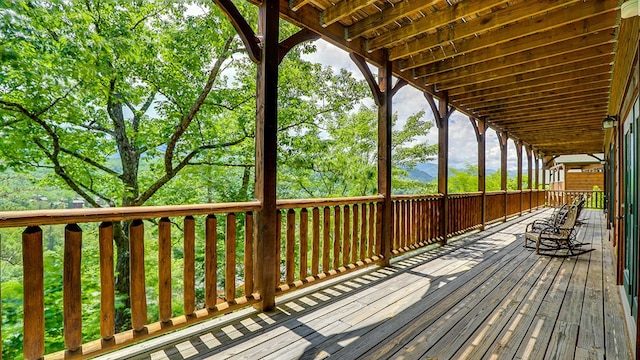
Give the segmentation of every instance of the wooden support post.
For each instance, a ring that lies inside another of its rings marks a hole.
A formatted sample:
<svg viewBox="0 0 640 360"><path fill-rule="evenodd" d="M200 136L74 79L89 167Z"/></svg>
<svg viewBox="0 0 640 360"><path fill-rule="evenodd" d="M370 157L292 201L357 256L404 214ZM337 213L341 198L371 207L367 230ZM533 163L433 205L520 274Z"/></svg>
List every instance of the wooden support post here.
<svg viewBox="0 0 640 360"><path fill-rule="evenodd" d="M535 180L534 185L536 190L540 190L540 159L539 152L534 150L533 154L534 158L535 170Z"/></svg>
<svg viewBox="0 0 640 360"><path fill-rule="evenodd" d="M522 177L523 162L522 161L522 151L523 145L521 141L517 141L516 144L517 167L517 189L519 192L519 216L521 216L523 208Z"/></svg>
<svg viewBox="0 0 640 360"><path fill-rule="evenodd" d="M508 210L507 182L507 151L508 135L506 131L504 132L497 132L501 153L501 189L504 193L504 217L503 221L506 222Z"/></svg>
<svg viewBox="0 0 640 360"><path fill-rule="evenodd" d="M443 195L441 203L442 207L440 211L439 226L440 232L439 236L441 245L446 245L447 241L449 217L448 208L448 134L449 127L448 124L448 119L455 109L448 106L448 95L445 90L442 95L436 108L435 102L432 95L424 93L434 115L438 131L438 192Z"/></svg>
<svg viewBox="0 0 640 360"><path fill-rule="evenodd" d="M486 223L486 121L478 119L477 123L473 118L469 118L474 129L476 136L478 148L478 191L482 193L481 204L481 230L484 230Z"/></svg>
<svg viewBox="0 0 640 360"><path fill-rule="evenodd" d="M533 150L531 146L532 145L529 145L525 147L525 148L527 155L527 187L529 191L529 212L532 212L533 208L533 190L532 186L533 182L532 176L533 178L532 163Z"/></svg>
<svg viewBox="0 0 640 360"><path fill-rule="evenodd" d="M546 165L544 161L544 153L539 153L539 158L541 159L541 163L542 167L541 168L542 174L541 179L542 177L542 189L544 192L544 199L543 207L545 206L547 197L546 196Z"/></svg>
<svg viewBox="0 0 640 360"><path fill-rule="evenodd" d="M379 242L381 259L380 264L384 266L389 264L391 254L392 242L392 217L391 184L392 108L392 98L394 93L401 87L407 84L405 81L400 81L394 86L392 86L392 64L388 60L379 70L377 83L362 57L354 53L349 56L361 71L372 91L374 100L378 108L378 193L383 195ZM385 59L387 55L385 52Z"/></svg>
<svg viewBox="0 0 640 360"><path fill-rule="evenodd" d="M261 301L256 307L263 312L275 308L276 275L277 257L277 219L276 195L277 151L277 105L279 50L279 16L280 0L264 0L259 9L259 32L262 37L262 50L261 61L258 67L257 82L256 148L256 168L255 195L262 205L261 211L256 214L256 265L255 269L257 288L261 297Z"/></svg>
<svg viewBox="0 0 640 360"><path fill-rule="evenodd" d="M379 68L379 79L380 101L378 115L378 192L384 196L382 210L381 247L382 265L388 265L391 257L392 227L391 175L392 119L392 62L387 60L383 67ZM385 58L388 56L385 52Z"/></svg>

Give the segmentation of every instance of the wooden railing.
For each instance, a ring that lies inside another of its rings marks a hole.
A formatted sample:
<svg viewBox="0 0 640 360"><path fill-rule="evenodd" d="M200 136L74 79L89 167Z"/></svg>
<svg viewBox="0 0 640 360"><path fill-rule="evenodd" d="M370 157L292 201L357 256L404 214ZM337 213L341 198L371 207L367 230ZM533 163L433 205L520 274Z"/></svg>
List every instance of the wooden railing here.
<svg viewBox="0 0 640 360"><path fill-rule="evenodd" d="M46 358L85 357L108 351L261 301L253 286L255 269L265 265L254 256L254 213L261 210L260 202L221 204L12 212L0 212L0 228L25 228L22 235L24 314L23 344L25 359L40 359L45 353L45 303L43 259L43 226L64 226L63 269L62 273L64 346L67 350L51 354ZM446 238L475 229L481 229L487 223L503 220L509 215L530 209L528 205L539 205L544 198L544 191L486 193L483 224L483 193L451 194L447 197L448 217L445 234L441 221L444 201L443 195L392 196L392 239L381 239L383 196L303 200L281 200L277 202L278 216L277 236L279 243L276 268L276 292L282 293L381 261L381 243L388 240L392 256L427 245L446 242ZM117 333L115 326L115 310L116 304L114 254L114 227L128 225L130 268L131 330ZM81 310L88 295L82 292L81 276L84 244L94 244L99 253L100 312L88 320ZM96 340L82 338L83 320L100 322L100 338ZM171 273L176 251L180 253L181 274ZM157 279L157 289L146 283L149 275ZM149 303L157 308L157 316L149 317ZM158 254L148 259L150 249ZM181 284L172 287L172 280Z"/></svg>
<svg viewBox="0 0 640 360"><path fill-rule="evenodd" d="M554 207L560 206L564 204L571 204L577 198L581 196L585 196L585 208L600 209L604 209L605 203L605 196L603 190L547 190L546 201L547 206Z"/></svg>
<svg viewBox="0 0 640 360"><path fill-rule="evenodd" d="M393 210L393 215L392 248L391 246L392 255L396 255L407 251L438 242L442 240L438 221L442 205L442 195L427 195L425 196L401 195L392 196Z"/></svg>
<svg viewBox="0 0 640 360"><path fill-rule="evenodd" d="M379 239L381 220L380 202L381 196L302 200L278 200L278 217L280 224L278 231L279 253L277 257L280 261L276 270L278 282L276 286L278 292L289 291L326 278L354 270L360 267L371 264L380 259L380 243Z"/></svg>

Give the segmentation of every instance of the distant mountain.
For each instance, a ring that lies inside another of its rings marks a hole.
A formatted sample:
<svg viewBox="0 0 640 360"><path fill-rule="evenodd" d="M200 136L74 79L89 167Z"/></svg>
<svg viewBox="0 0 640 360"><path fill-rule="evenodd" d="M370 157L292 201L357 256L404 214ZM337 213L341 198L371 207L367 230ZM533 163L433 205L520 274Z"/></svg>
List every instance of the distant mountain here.
<svg viewBox="0 0 640 360"><path fill-rule="evenodd" d="M437 163L419 163L414 170L408 171L408 177L411 179L427 183L436 180L438 175L438 167ZM509 178L514 178L518 175L516 170L508 170L507 172ZM487 175L492 174L500 170L498 169L487 169L486 172ZM453 176L451 169L464 170L449 167L449 176ZM526 168L524 168L524 174L526 174Z"/></svg>
<svg viewBox="0 0 640 360"><path fill-rule="evenodd" d="M413 180L419 181L425 183L429 183L438 178L424 171L416 169L410 170L408 172L408 177Z"/></svg>

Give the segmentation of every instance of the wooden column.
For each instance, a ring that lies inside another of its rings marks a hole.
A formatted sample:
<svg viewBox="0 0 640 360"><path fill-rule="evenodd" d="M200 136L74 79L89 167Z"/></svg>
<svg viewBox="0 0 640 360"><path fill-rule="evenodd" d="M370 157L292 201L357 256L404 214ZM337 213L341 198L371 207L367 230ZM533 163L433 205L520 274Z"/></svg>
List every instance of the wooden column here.
<svg viewBox="0 0 640 360"><path fill-rule="evenodd" d="M437 107L432 94L424 93L434 115L434 119L438 128L438 192L443 196L441 204L442 207L440 213L439 224L440 234L437 235L441 238L440 245L446 245L448 231L447 227L449 214L448 213L448 132L449 128L448 123L448 119L455 109L448 105L448 93L446 91L442 92Z"/></svg>
<svg viewBox="0 0 640 360"><path fill-rule="evenodd" d="M533 154L535 161L535 180L534 185L536 190L540 190L540 181L539 183L540 177L540 159L539 152L535 151Z"/></svg>
<svg viewBox="0 0 640 360"><path fill-rule="evenodd" d="M516 147L517 165L517 189L519 192L519 214L521 217L523 208L522 179L522 171L523 167L522 156L522 150L523 146L520 140L515 143Z"/></svg>
<svg viewBox="0 0 640 360"><path fill-rule="evenodd" d="M529 145L525 147L525 148L527 155L527 187L529 191L529 212L532 212L533 206L533 197L532 184L533 178L532 180L533 175L532 166L532 151L533 153L532 147Z"/></svg>
<svg viewBox="0 0 640 360"><path fill-rule="evenodd" d="M507 212L508 198L506 193L507 189L507 149L508 135L506 131L502 132L497 132L501 153L501 189L504 193L504 217L503 221L507 222L506 221L507 217Z"/></svg>
<svg viewBox="0 0 640 360"><path fill-rule="evenodd" d="M362 73L370 87L375 102L378 107L378 194L383 195L380 231L380 254L382 257L380 264L385 266L389 264L392 247L392 219L391 180L392 112L392 97L401 87L407 84L404 80L400 80L392 87L392 65L389 60L380 68L377 81L375 79L363 57L354 53L349 56Z"/></svg>
<svg viewBox="0 0 640 360"><path fill-rule="evenodd" d="M478 118L477 122L472 118L470 116L470 120L475 132L478 148L478 191L482 193L481 206L481 230L484 230L486 223L486 122Z"/></svg>
<svg viewBox="0 0 640 360"><path fill-rule="evenodd" d="M277 238L276 180L277 168L277 103L278 81L279 47L278 39L279 35L279 10L280 2L276 0L264 0L259 9L259 32L262 38L261 60L258 67L257 83L256 146L256 165L255 196L262 203L261 210L256 213L255 270L255 288L260 293L261 302L255 307L262 311L272 310L275 306L276 265L279 260L276 256Z"/></svg>
<svg viewBox="0 0 640 360"><path fill-rule="evenodd" d="M384 196L382 211L381 246L381 253L383 257L382 265L388 265L391 257L392 227L391 174L392 170L391 168L392 126L392 97L391 93L392 89L392 62L387 60L383 67L379 68L379 76L380 102L378 112L378 192Z"/></svg>

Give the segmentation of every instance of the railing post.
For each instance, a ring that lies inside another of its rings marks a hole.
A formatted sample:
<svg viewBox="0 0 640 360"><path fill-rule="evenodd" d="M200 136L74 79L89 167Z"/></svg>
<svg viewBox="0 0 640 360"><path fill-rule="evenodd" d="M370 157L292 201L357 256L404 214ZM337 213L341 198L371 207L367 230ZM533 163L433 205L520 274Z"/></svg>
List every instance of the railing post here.
<svg viewBox="0 0 640 360"><path fill-rule="evenodd" d="M99 228L100 265L101 291L101 311L100 320L101 336L104 341L112 340L115 333L115 299L114 276L114 263L113 240L113 224L110 222L103 222Z"/></svg>
<svg viewBox="0 0 640 360"><path fill-rule="evenodd" d="M44 276L42 230L38 227L29 227L22 233L23 267L23 276L24 326L23 349L24 358L28 360L33 359L41 359L44 355Z"/></svg>
<svg viewBox="0 0 640 360"><path fill-rule="evenodd" d="M82 307L81 284L81 266L82 232L80 227L75 224L69 224L65 228L64 263L63 289L64 339L65 346L69 352L74 353L82 346Z"/></svg>

